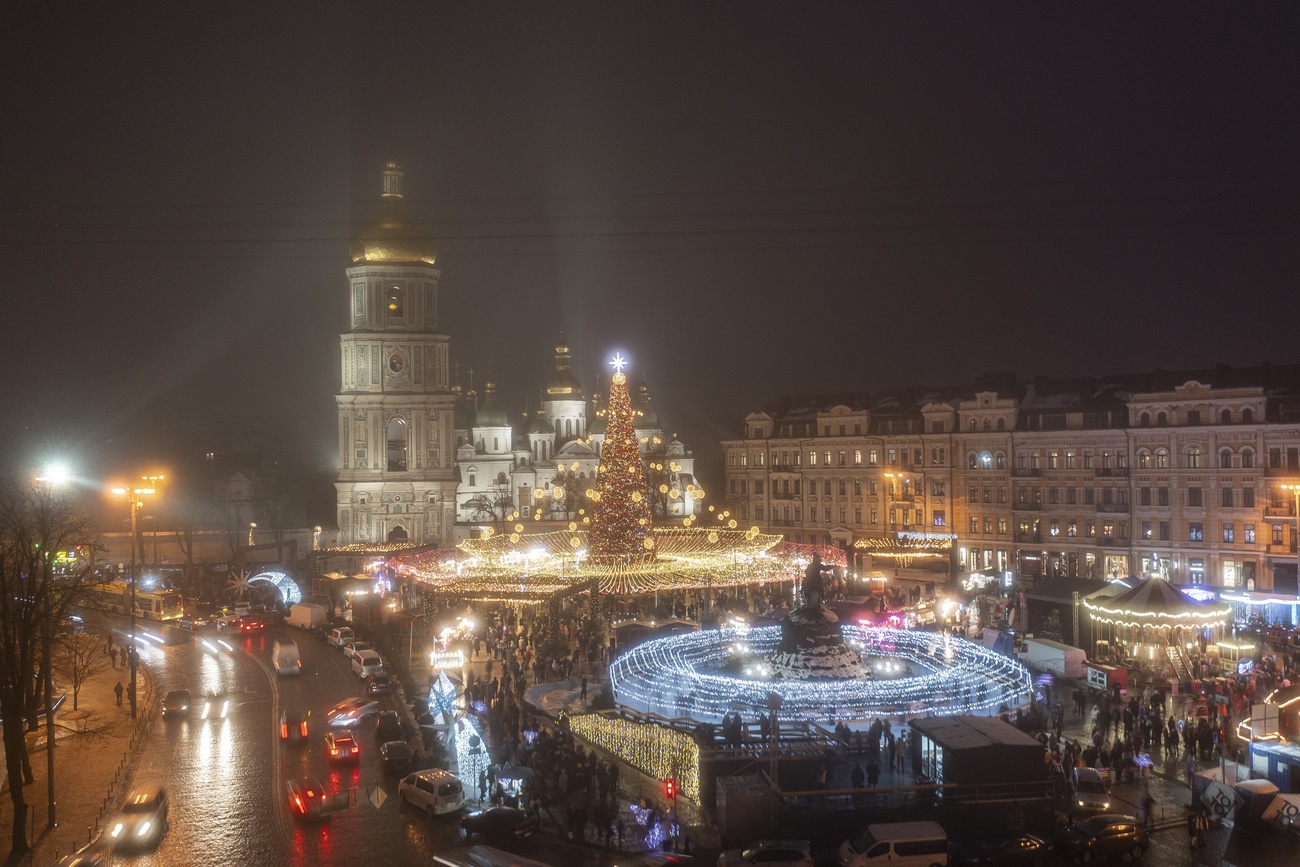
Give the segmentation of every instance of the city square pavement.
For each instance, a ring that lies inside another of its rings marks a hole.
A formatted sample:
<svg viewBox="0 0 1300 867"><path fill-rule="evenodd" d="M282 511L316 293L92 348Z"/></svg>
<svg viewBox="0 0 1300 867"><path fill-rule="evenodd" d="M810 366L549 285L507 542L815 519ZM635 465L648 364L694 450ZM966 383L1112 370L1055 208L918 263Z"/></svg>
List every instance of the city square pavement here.
<svg viewBox="0 0 1300 867"><path fill-rule="evenodd" d="M27 858L7 863L44 866L84 846L98 836L101 824L119 807L143 733L149 731L155 701L146 666L139 666L138 721L131 721L129 701L124 693L120 707L113 686L128 683L130 675L119 657L116 668L105 667L81 686L75 711L69 686L65 703L56 714L55 782L56 825L50 828L47 821L48 788L45 725L38 734L29 734L30 761L35 780L23 790L29 806L28 838L34 850ZM0 806L0 843L6 853L10 850L13 809L6 779Z"/></svg>

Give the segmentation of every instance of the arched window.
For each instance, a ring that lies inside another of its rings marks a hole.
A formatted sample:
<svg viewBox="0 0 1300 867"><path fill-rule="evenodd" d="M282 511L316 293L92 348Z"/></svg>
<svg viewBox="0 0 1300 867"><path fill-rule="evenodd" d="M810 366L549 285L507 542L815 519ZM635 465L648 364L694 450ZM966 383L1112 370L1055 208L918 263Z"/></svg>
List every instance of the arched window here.
<svg viewBox="0 0 1300 867"><path fill-rule="evenodd" d="M1159 448L1154 453L1156 468L1159 469L1169 469L1169 454L1167 450L1163 448Z"/></svg>
<svg viewBox="0 0 1300 867"><path fill-rule="evenodd" d="M987 451L980 454L980 468L986 470L992 468L992 456Z"/></svg>
<svg viewBox="0 0 1300 867"><path fill-rule="evenodd" d="M990 432L992 429L992 420L986 417L983 421L983 430L986 432Z"/></svg>
<svg viewBox="0 0 1300 867"><path fill-rule="evenodd" d="M1151 453L1145 449L1140 449L1137 455L1139 469L1150 469L1152 464Z"/></svg>
<svg viewBox="0 0 1300 867"><path fill-rule="evenodd" d="M472 487L476 486L476 475L473 471L468 474L468 486Z"/></svg>
<svg viewBox="0 0 1300 867"><path fill-rule="evenodd" d="M500 449L499 442L499 437L494 436L493 443L493 451L497 453Z"/></svg>
<svg viewBox="0 0 1300 867"><path fill-rule="evenodd" d="M1151 417L1149 412L1142 412L1139 418L1139 425L1142 427L1149 427L1151 423Z"/></svg>
<svg viewBox="0 0 1300 867"><path fill-rule="evenodd" d="M1162 427L1167 426L1167 414L1162 411L1157 414L1157 426Z"/></svg>
<svg viewBox="0 0 1300 867"><path fill-rule="evenodd" d="M1202 467L1202 449L1197 446L1193 446L1188 449L1186 457L1186 467L1194 469Z"/></svg>
<svg viewBox="0 0 1300 867"><path fill-rule="evenodd" d="M405 421L399 418L393 418L387 426L387 470L392 471L407 471L407 429Z"/></svg>
<svg viewBox="0 0 1300 867"><path fill-rule="evenodd" d="M1241 468L1254 468L1254 453L1252 449L1248 448L1243 448L1241 452Z"/></svg>
<svg viewBox="0 0 1300 867"><path fill-rule="evenodd" d="M501 485L505 485L507 482L507 478L505 472L499 472L497 475L495 484L500 486Z"/></svg>
<svg viewBox="0 0 1300 867"><path fill-rule="evenodd" d="M972 451L973 452L968 453L968 469L978 469L978 457L976 453Z"/></svg>
<svg viewBox="0 0 1300 867"><path fill-rule="evenodd" d="M1227 469L1232 467L1232 454L1231 449L1220 449L1219 456L1219 467Z"/></svg>
<svg viewBox="0 0 1300 867"><path fill-rule="evenodd" d="M999 470L1006 470L1006 455L1002 451L995 454L995 468Z"/></svg>
<svg viewBox="0 0 1300 867"><path fill-rule="evenodd" d="M969 429L972 431L976 431L978 428L978 423L976 419L972 418L969 421Z"/></svg>
<svg viewBox="0 0 1300 867"><path fill-rule="evenodd" d="M1005 431L1006 427L1006 420L1003 418L997 418L996 429L1000 432Z"/></svg>
<svg viewBox="0 0 1300 867"><path fill-rule="evenodd" d="M1232 423L1232 417L1231 410L1224 408L1221 413L1221 423L1225 425Z"/></svg>
<svg viewBox="0 0 1300 867"><path fill-rule="evenodd" d="M409 540L409 536L407 530L401 526L396 526L389 531L387 538L387 542L404 542Z"/></svg>
<svg viewBox="0 0 1300 867"><path fill-rule="evenodd" d="M405 318L405 292L401 286L393 284L387 287L385 300L388 320L401 320Z"/></svg>
<svg viewBox="0 0 1300 867"><path fill-rule="evenodd" d="M1247 408L1242 410L1242 424L1249 424L1253 423L1253 409Z"/></svg>

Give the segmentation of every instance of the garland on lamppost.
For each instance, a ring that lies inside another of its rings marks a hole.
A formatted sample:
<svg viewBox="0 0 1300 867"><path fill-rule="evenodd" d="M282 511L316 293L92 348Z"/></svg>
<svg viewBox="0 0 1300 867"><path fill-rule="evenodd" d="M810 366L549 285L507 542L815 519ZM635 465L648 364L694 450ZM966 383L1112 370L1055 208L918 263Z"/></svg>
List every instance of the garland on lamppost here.
<svg viewBox="0 0 1300 867"><path fill-rule="evenodd" d="M611 362L615 369L609 393L605 440L602 448L596 490L592 492L593 516L590 533L590 557L597 563L625 563L652 562L655 558L655 544L650 506L646 493L648 486L637 440L631 403L623 368L627 361L617 354Z"/></svg>

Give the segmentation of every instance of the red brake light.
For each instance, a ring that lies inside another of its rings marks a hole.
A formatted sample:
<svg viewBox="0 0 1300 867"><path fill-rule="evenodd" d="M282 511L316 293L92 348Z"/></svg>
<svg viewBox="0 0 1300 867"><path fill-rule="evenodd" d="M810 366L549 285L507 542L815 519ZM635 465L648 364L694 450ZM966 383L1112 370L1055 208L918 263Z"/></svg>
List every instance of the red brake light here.
<svg viewBox="0 0 1300 867"><path fill-rule="evenodd" d="M288 728L287 723L282 723L281 728L281 739L287 739L288 735Z"/></svg>
<svg viewBox="0 0 1300 867"><path fill-rule="evenodd" d="M331 755L338 755L339 752L337 748L332 748L331 751Z"/></svg>
<svg viewBox="0 0 1300 867"><path fill-rule="evenodd" d="M299 797L295 793L294 797L294 801L296 805L299 812L303 813L307 812L305 806ZM310 796L310 793L307 794Z"/></svg>
<svg viewBox="0 0 1300 867"><path fill-rule="evenodd" d="M307 723L304 721L300 723L300 729L301 733L304 737L308 735L307 728Z"/></svg>

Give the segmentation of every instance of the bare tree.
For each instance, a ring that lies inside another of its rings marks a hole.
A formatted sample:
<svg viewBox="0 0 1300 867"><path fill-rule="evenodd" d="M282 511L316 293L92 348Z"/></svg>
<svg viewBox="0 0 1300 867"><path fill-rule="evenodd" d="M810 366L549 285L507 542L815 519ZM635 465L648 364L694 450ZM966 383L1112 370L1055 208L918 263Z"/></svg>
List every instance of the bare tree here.
<svg viewBox="0 0 1300 867"><path fill-rule="evenodd" d="M103 671L107 665L106 642L102 637L85 633L63 635L55 642L54 668L71 683L73 698L73 710L79 710L79 692L83 685L92 677Z"/></svg>
<svg viewBox="0 0 1300 867"><path fill-rule="evenodd" d="M569 467L558 471L552 480L552 490L558 489L562 492L559 498L547 497L545 503L546 516L551 520L575 520L592 481Z"/></svg>
<svg viewBox="0 0 1300 867"><path fill-rule="evenodd" d="M22 854L31 848L25 832L29 806L25 799L25 787L33 782L24 729L37 727L41 676L47 674L42 665L41 645L45 632L63 619L68 606L79 601L83 582L90 573L89 558L83 558L86 565L62 570L53 561L58 552L91 545L93 538L88 517L70 501L47 486L11 479L0 481L0 714L3 718L3 740L12 808L12 853Z"/></svg>

